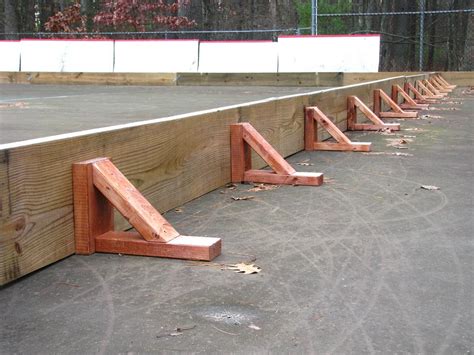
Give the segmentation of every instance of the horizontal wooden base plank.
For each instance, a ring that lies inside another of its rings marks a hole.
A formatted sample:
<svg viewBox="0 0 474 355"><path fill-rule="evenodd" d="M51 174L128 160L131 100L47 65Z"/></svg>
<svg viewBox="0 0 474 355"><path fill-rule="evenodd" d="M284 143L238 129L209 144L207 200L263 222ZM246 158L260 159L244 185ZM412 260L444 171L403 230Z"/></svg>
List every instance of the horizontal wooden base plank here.
<svg viewBox="0 0 474 355"><path fill-rule="evenodd" d="M377 131L385 129L389 129L395 131L399 131L400 129L400 124L393 124L387 123L383 125L365 124L354 124L354 125L351 129L351 130L356 131Z"/></svg>
<svg viewBox="0 0 474 355"><path fill-rule="evenodd" d="M296 172L290 175L278 174L269 171L261 170L247 170L244 175L244 181L246 182L267 183L271 184L290 185L298 185L317 186L323 183L323 173L301 172Z"/></svg>
<svg viewBox="0 0 474 355"><path fill-rule="evenodd" d="M221 253L221 238L202 237L180 236L166 243L156 242L149 242L145 240L137 232L114 232L112 231L96 237L96 252L110 253L168 258L194 260L211 261Z"/></svg>
<svg viewBox="0 0 474 355"><path fill-rule="evenodd" d="M379 115L380 118L417 118L418 116L417 112L380 112Z"/></svg>
<svg viewBox="0 0 474 355"><path fill-rule="evenodd" d="M341 143L321 142L315 142L313 146L313 150L330 151L356 151L367 152L371 151L371 144L373 143L367 142L353 142L350 144Z"/></svg>

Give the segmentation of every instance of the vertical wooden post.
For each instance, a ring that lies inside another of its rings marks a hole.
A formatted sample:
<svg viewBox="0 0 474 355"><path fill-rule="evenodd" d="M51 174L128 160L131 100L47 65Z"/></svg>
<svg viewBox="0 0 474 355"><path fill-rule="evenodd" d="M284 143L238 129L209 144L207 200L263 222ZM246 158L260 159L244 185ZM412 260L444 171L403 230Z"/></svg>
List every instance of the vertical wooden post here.
<svg viewBox="0 0 474 355"><path fill-rule="evenodd" d="M73 174L73 186L75 243L76 247L76 253L88 255L95 252L95 238L100 235L113 230L114 229L113 212L113 207L103 194L98 191L93 182L93 164L108 159L104 158L100 158L73 164L72 170Z"/></svg>

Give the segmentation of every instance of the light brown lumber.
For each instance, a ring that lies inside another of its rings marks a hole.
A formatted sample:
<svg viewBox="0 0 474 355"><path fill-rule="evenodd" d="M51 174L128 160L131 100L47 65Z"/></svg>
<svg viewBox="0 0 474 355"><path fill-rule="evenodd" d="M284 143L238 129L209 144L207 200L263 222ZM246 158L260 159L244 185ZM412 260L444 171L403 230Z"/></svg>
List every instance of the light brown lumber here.
<svg viewBox="0 0 474 355"><path fill-rule="evenodd" d="M349 96L347 99L347 122L348 130L355 130L368 131L379 130L388 128L392 130L400 130L400 124L389 124L385 123L370 110L358 97L354 96ZM372 122L372 124L365 124L357 123L357 108L364 114L364 116Z"/></svg>
<svg viewBox="0 0 474 355"><path fill-rule="evenodd" d="M387 95L384 91L380 89L376 89L374 92L374 112L378 117L383 118L415 118L418 116L417 112L411 112L402 110L400 106ZM382 103L384 102L390 107L392 111L382 111Z"/></svg>
<svg viewBox="0 0 474 355"><path fill-rule="evenodd" d="M367 152L371 150L371 143L365 142L352 142L318 107L315 106L311 107L307 107L305 111L306 112L305 123L305 150L311 151L316 150L345 151L363 151ZM317 140L317 135L316 128L318 122L337 142L321 142Z"/></svg>

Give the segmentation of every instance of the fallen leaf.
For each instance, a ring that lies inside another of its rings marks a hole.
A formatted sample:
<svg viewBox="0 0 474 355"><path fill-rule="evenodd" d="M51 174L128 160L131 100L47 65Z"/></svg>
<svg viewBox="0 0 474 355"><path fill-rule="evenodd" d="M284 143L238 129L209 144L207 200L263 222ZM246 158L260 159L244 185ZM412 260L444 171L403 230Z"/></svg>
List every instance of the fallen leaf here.
<svg viewBox="0 0 474 355"><path fill-rule="evenodd" d="M369 155L386 155L403 156L413 156L413 154L397 152L367 152L362 154Z"/></svg>
<svg viewBox="0 0 474 355"><path fill-rule="evenodd" d="M27 106L28 105L24 102L18 102L14 103L0 104L0 109L7 108L26 108Z"/></svg>
<svg viewBox="0 0 474 355"><path fill-rule="evenodd" d="M433 190L440 190L440 188L436 186L432 185L421 185L422 190L423 189L432 191Z"/></svg>
<svg viewBox="0 0 474 355"><path fill-rule="evenodd" d="M253 324L250 324L248 327L255 330L261 330L261 328Z"/></svg>
<svg viewBox="0 0 474 355"><path fill-rule="evenodd" d="M394 134L390 128L383 128L378 131L378 132L382 134L383 135L394 135Z"/></svg>
<svg viewBox="0 0 474 355"><path fill-rule="evenodd" d="M181 213L184 211L180 208L176 208L173 210L177 213Z"/></svg>
<svg viewBox="0 0 474 355"><path fill-rule="evenodd" d="M237 187L237 185L233 183L230 183L225 186L225 187L230 190L235 190Z"/></svg>
<svg viewBox="0 0 474 355"><path fill-rule="evenodd" d="M280 185L265 184L261 183L263 184L254 184L254 187L246 191L250 192L254 192L265 191L276 189L280 187Z"/></svg>
<svg viewBox="0 0 474 355"><path fill-rule="evenodd" d="M237 201L250 200L256 198L253 196L249 196L239 197L231 196L232 200Z"/></svg>
<svg viewBox="0 0 474 355"><path fill-rule="evenodd" d="M179 336L183 334L183 331L188 330L194 329L197 326L195 325L191 325L193 326L182 327L178 327L169 332L167 332L160 334L157 335L156 338L161 338L170 336L172 337Z"/></svg>
<svg viewBox="0 0 474 355"><path fill-rule="evenodd" d="M250 274L255 274L260 272L261 268L255 264L251 264L240 263L236 264L232 264L226 266L230 270L232 270L237 273Z"/></svg>
<svg viewBox="0 0 474 355"><path fill-rule="evenodd" d="M434 115L424 114L426 115L422 115L421 114L420 119L424 120L433 119L439 119L443 117L441 116Z"/></svg>

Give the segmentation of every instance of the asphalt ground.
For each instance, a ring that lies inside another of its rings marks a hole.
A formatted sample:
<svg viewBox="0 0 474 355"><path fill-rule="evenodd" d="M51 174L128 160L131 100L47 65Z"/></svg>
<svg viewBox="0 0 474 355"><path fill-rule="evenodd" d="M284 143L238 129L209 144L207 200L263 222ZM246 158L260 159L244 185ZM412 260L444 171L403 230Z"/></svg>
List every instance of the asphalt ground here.
<svg viewBox="0 0 474 355"><path fill-rule="evenodd" d="M204 87L128 86L88 86L5 84L0 84L0 144L9 143L98 128L170 116L265 99L272 97L315 91L323 88L293 87L216 87L208 86Z"/></svg>
<svg viewBox="0 0 474 355"><path fill-rule="evenodd" d="M154 258L100 254L89 256L71 256L0 289L0 303L3 309L0 325L0 352L32 354L197 353L384 353L471 354L474 346L473 287L473 155L474 95L460 88L418 120L401 120L402 131L392 135L377 133L351 133L352 141L373 141L373 153L301 152L287 159L298 171L324 172L327 183L318 187L284 186L264 191L248 191L254 186L246 184L220 188L164 215L183 234L222 237L224 253L210 264ZM234 273L224 265L249 261L261 267L260 273L249 275ZM440 190L424 190L421 185L436 185ZM254 197L236 201L231 197Z"/></svg>

